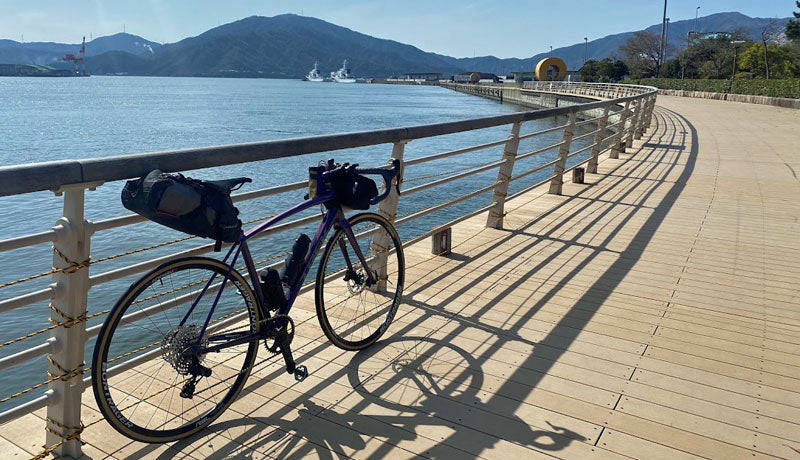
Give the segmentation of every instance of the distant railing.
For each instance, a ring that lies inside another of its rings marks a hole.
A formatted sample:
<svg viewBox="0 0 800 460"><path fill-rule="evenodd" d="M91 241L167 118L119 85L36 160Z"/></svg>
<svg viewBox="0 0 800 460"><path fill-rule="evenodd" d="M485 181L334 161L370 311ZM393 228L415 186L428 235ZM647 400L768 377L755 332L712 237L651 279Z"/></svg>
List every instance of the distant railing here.
<svg viewBox="0 0 800 460"><path fill-rule="evenodd" d="M92 264L191 239L187 238L155 244L147 248L129 248L123 253L94 260L89 252L93 235L144 221L138 215L125 215L92 222L84 217L85 192L108 183L141 176L156 168L166 172L182 171L381 144L392 144L391 158L398 158L405 167L502 146L502 155L496 160L460 170L440 171L418 179L430 181L403 190L403 197L489 170L497 170L497 179L493 184L397 218L397 204L380 206L379 211L398 226L491 191L491 202L404 243L411 244L475 215L488 211L487 227L503 228L505 201L546 183L550 193L561 194L564 174L585 163L587 172L596 173L599 156L609 150L611 158L617 158L650 124L657 93L655 88L640 86L535 82L515 90L560 93L607 99L570 106L436 124L213 147L80 160L49 162L0 168L0 197L49 190L62 198L63 215L51 229L31 229L35 232L0 240L0 253L45 243L53 243L53 267L38 274L0 284L0 292L11 286L20 286L33 279L51 278L48 287L0 298L0 314L41 302L49 302L51 326L37 331L20 331L20 337L0 344L0 371L7 375L15 366L46 355L49 377L18 393L0 399L0 425L47 406L47 453L80 457L81 397L89 382L84 356L85 342L99 333L99 325L87 328L87 319L104 316L108 310L87 314L88 290L114 280L149 270L169 259L210 252L214 244L206 244L113 270L90 274ZM441 152L405 161L404 148L409 141L503 125L510 126L509 137L469 147ZM238 194L233 199L238 202L301 189L307 184L298 182ZM518 152L521 141L560 131L561 141L525 152ZM508 184L552 167L552 175L509 196ZM557 150L556 159L523 171L514 171L515 161ZM525 122L566 116L567 121L552 128L521 134ZM264 234L272 234L315 222L318 216L297 219ZM21 342L30 343L24 350L2 356L3 348ZM583 153L589 157L567 169L567 160ZM279 266L280 255L261 261L262 266ZM5 407L32 393L35 397L13 407ZM576 136L577 127L594 127L589 132ZM489 89L472 85L475 94Z"/></svg>

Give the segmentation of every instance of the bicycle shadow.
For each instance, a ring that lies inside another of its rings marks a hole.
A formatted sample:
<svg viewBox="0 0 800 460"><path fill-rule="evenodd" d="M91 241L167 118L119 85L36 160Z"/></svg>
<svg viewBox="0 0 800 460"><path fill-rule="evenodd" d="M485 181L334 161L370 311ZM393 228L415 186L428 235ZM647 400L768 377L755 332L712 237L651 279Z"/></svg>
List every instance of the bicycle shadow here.
<svg viewBox="0 0 800 460"><path fill-rule="evenodd" d="M428 445L426 456L433 458L451 458L455 455L469 456L471 452L442 445L437 438L424 434L429 430L453 432L465 430L482 443L489 441L490 432L508 442L548 451L561 450L573 441L585 441L585 437L566 428L547 422L553 430L534 430L524 421L512 413L499 415L485 408L478 394L483 384L483 373L471 355L459 347L426 337L408 337L383 340L367 350L354 354L345 370L354 396L348 400L352 407L341 404L323 404L312 399L308 392L291 401L291 406L271 416L242 416L228 414L227 420L214 423L197 435L175 443L171 448L181 452L194 451L208 458L256 458L262 455L278 458L302 458L312 455L323 459L369 453L370 457L381 457L409 442L422 442ZM482 432L460 423L466 415L490 420L493 425ZM381 443L374 452L365 452L367 440L378 439ZM446 368L460 364L459 369L453 376ZM171 453L163 453L160 458L171 458Z"/></svg>

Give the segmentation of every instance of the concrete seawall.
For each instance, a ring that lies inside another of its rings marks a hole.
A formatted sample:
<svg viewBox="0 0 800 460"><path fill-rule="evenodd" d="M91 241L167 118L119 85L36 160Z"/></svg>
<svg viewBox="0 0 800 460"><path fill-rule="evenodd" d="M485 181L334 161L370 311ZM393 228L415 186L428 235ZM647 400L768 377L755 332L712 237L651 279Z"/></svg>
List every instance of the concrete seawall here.
<svg viewBox="0 0 800 460"><path fill-rule="evenodd" d="M459 84L441 84L442 87L465 93L479 96L505 103L510 103L534 109L566 107L597 101L600 97L595 98L586 96L580 96L555 92L547 92L525 89L515 86L504 86L494 85L490 86ZM603 115L602 109L584 111L587 116L594 117L599 117ZM618 121L618 117L611 116L610 122ZM617 111L612 108L612 112Z"/></svg>

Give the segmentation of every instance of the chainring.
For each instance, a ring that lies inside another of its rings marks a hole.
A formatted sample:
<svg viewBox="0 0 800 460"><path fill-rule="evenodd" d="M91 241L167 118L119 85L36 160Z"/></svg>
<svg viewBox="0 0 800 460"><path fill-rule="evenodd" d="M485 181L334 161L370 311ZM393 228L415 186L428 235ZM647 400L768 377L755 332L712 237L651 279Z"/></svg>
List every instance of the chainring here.
<svg viewBox="0 0 800 460"><path fill-rule="evenodd" d="M277 315L262 321L262 323L268 324L280 320L284 320L283 325L279 330L275 330L275 334L271 337L265 338L264 343L266 350L273 354L277 354L281 352L280 345L276 338L283 333L288 334L288 342L291 343L294 337L294 333L295 329L293 320L287 315ZM267 327L272 327L268 325Z"/></svg>

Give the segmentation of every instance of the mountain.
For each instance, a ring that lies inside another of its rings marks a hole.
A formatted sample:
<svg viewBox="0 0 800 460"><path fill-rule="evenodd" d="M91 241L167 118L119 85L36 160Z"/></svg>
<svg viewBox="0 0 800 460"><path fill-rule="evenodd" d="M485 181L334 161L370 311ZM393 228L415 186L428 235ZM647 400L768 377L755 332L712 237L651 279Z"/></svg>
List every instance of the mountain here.
<svg viewBox="0 0 800 460"><path fill-rule="evenodd" d="M581 43L555 49L550 53L541 53L525 59L499 59L493 56L455 59L451 62L455 65L490 73L502 74L521 69L533 69L540 60L548 56L557 56L565 61L569 69L579 69L583 62L585 43ZM761 29L772 19L768 18L752 18L737 12L725 12L698 18L697 29L703 32L731 32L742 29L753 40L760 40ZM631 31L608 36L588 42L587 59L603 59L607 57L621 56L619 49L635 32ZM669 25L668 43L672 49L677 50L685 47L688 33L695 30L695 20L691 19L672 22ZM658 24L647 27L644 31L660 35L662 26ZM789 18L774 19L778 28L783 30Z"/></svg>
<svg viewBox="0 0 800 460"><path fill-rule="evenodd" d="M68 53L77 54L81 47L81 43L73 44L68 44L48 42L27 42L23 43L5 39L0 39L0 63L20 64L61 65L61 59ZM110 36L99 37L86 43L86 57L97 56L112 51L121 51L136 56L141 55L152 54L161 44L144 39L140 36L124 33L120 33Z"/></svg>
<svg viewBox="0 0 800 460"><path fill-rule="evenodd" d="M93 74L127 74L134 75L299 78L305 75L316 60L324 73L338 69L346 58L357 77L384 77L412 72L439 72L445 75L468 71L504 74L519 70L532 70L541 58L553 55L563 58L570 69L578 69L583 62L584 44L580 43L522 59L517 58L501 59L493 56L458 58L427 52L410 45L370 36L314 18L287 14L273 17L253 16L211 29L199 35L170 44L161 45L131 34L118 34L93 40L87 44L87 70ZM78 51L80 44L20 43L9 40L0 40L0 63L42 64L57 65L65 53ZM698 30L710 32L742 30L752 38L758 39L762 28L770 19L749 17L739 13L718 13L698 19ZM608 36L589 42L587 57L592 60L619 55L619 47L633 35L633 31ZM669 43L675 50L685 45L685 38L695 25L694 19L674 22L669 25ZM660 34L661 24L648 27L645 31ZM788 18L776 20L779 27L784 27Z"/></svg>
<svg viewBox="0 0 800 460"><path fill-rule="evenodd" d="M149 74L176 76L184 75L207 76L254 76L280 78L301 78L318 60L320 68L329 71L337 70L346 58L357 76L377 77L413 71L452 73L462 71L461 67L452 64L445 58L402 43L368 36L315 18L287 14L273 17L250 17L214 28L200 35L158 47L150 58ZM118 72L126 70L113 66L103 55L87 62L87 68L93 73L112 68Z"/></svg>

